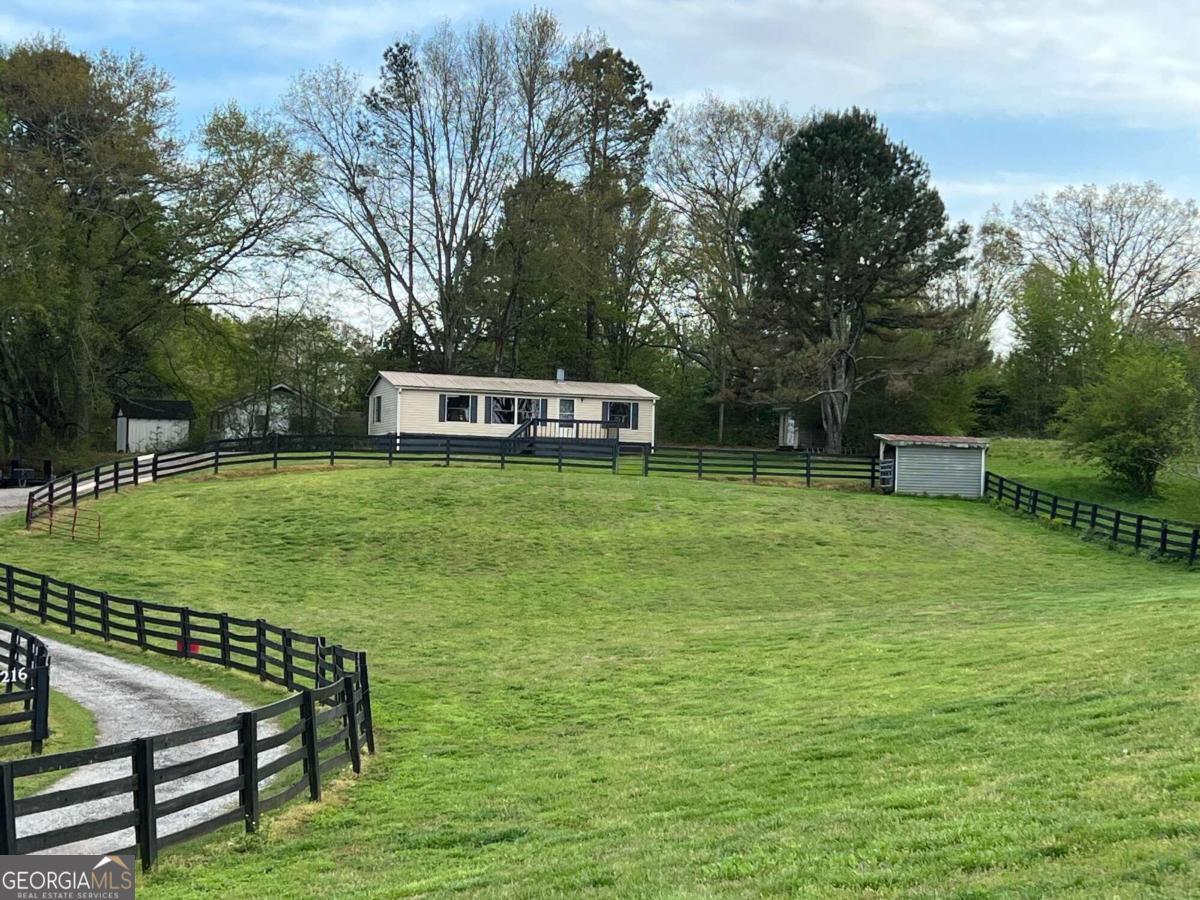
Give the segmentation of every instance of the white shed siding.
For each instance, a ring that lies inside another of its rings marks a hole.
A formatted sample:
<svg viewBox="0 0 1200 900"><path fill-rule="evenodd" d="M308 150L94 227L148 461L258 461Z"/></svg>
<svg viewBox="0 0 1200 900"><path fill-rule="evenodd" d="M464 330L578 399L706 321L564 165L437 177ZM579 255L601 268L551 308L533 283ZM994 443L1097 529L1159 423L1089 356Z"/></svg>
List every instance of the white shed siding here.
<svg viewBox="0 0 1200 900"><path fill-rule="evenodd" d="M954 496L976 498L981 496L985 452L983 448L956 448L918 445L896 447L896 493Z"/></svg>
<svg viewBox="0 0 1200 900"><path fill-rule="evenodd" d="M509 423L485 424L484 396L507 396L534 397L547 400L548 418L558 418L558 397L552 396L543 398L531 393L502 394L498 392L466 392L478 397L478 422L439 422L439 394L456 392L404 388L400 390L398 426L395 430L402 434L426 434L504 437L515 431L516 425ZM622 429L620 435L621 442L640 443L654 443L655 405L650 399L619 401L638 403L638 430ZM575 397L574 418L582 420L598 420L602 418L604 400L597 398ZM389 433L385 431L369 433Z"/></svg>
<svg viewBox="0 0 1200 900"><path fill-rule="evenodd" d="M127 418L123 416L117 416L117 448L119 452L140 452L176 448L187 441L189 430L189 422L185 420Z"/></svg>
<svg viewBox="0 0 1200 900"><path fill-rule="evenodd" d="M377 379L368 397L367 419L369 435L384 435L399 432L398 404L398 389L383 379ZM380 422L376 422L373 414L376 395L382 398Z"/></svg>

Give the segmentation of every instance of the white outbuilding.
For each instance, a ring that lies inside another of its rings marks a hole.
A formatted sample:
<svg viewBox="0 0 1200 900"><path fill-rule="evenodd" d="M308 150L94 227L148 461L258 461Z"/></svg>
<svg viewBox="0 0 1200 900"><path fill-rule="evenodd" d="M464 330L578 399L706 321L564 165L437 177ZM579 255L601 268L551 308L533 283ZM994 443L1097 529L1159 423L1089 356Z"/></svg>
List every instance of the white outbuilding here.
<svg viewBox="0 0 1200 900"><path fill-rule="evenodd" d="M988 440L976 437L933 435L878 434L882 486L886 491L904 494L977 498L983 496Z"/></svg>
<svg viewBox="0 0 1200 900"><path fill-rule="evenodd" d="M188 439L191 420L195 417L191 400L132 399L117 400L114 405L113 416L116 423L116 451L135 453L172 449L185 443Z"/></svg>

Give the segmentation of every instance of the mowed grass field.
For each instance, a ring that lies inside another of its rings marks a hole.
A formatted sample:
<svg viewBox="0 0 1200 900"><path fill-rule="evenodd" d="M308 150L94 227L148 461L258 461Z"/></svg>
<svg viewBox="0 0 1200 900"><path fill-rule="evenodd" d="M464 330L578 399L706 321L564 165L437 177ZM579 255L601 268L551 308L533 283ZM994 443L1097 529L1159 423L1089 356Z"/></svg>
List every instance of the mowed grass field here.
<svg viewBox="0 0 1200 900"><path fill-rule="evenodd" d="M1117 553L979 503L663 477L399 466L281 471L168 481L100 501L105 536L99 545L26 534L12 520L0 534L0 556L21 564L117 592L272 619L370 652L379 751L358 782L339 783L324 806L294 806L251 840L236 835L165 855L142 897L555 896L1188 896L1200 886L1200 572Z"/></svg>

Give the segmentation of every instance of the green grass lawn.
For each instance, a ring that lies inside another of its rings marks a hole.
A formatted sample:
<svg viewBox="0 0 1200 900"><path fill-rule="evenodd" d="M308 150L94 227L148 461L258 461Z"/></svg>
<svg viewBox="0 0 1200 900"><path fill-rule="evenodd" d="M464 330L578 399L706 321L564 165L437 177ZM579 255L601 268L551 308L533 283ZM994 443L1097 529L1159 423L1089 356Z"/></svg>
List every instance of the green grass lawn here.
<svg viewBox="0 0 1200 900"><path fill-rule="evenodd" d="M92 747L95 743L95 722L90 712L83 706L64 694L52 689L50 707L50 736L43 744L43 755ZM57 773L45 773L17 780L21 795L34 794L60 777ZM0 747L0 762L29 756L29 743L20 743Z"/></svg>
<svg viewBox="0 0 1200 900"><path fill-rule="evenodd" d="M105 537L100 545L26 534L11 520L0 536L0 558L117 592L265 618L370 651L379 752L358 782L340 781L324 806L294 806L250 839L235 835L165 855L141 894L147 897L590 895L621 897L758 896L1190 895L1200 879L1200 574L1104 549L978 503L675 478L396 466L173 480L101 500Z"/></svg>
<svg viewBox="0 0 1200 900"><path fill-rule="evenodd" d="M1098 466L1068 459L1060 442L1053 439L994 439L988 453L988 469L1044 491L1050 491L1070 498L1096 502L1126 510L1188 523L1200 523L1200 472L1193 463L1181 462L1178 471L1165 471L1161 474L1156 496L1146 497L1132 492L1103 473ZM1180 472L1197 470L1197 478L1190 478Z"/></svg>

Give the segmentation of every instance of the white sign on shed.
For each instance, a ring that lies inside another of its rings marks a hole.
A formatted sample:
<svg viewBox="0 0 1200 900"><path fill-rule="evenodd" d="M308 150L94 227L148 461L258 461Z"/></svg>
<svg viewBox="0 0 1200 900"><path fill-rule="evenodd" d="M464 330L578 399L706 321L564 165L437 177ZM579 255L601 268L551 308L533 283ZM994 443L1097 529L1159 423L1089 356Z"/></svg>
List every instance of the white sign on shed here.
<svg viewBox="0 0 1200 900"><path fill-rule="evenodd" d="M880 443L881 485L890 492L906 494L976 498L983 496L988 440L976 437L931 435L877 434Z"/></svg>

